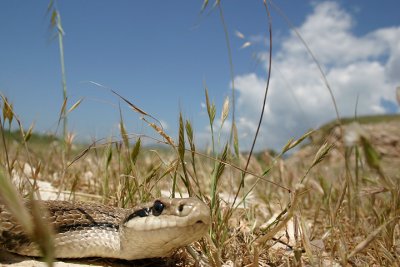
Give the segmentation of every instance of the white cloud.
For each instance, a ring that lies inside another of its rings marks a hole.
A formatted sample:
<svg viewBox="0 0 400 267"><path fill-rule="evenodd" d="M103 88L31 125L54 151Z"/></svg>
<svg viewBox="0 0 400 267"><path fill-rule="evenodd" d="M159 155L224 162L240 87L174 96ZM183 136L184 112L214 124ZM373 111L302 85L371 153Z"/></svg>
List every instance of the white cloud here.
<svg viewBox="0 0 400 267"><path fill-rule="evenodd" d="M382 99L395 101L395 89L400 81L399 71L400 67L400 26L375 30L363 36L357 36L351 31L355 23L353 18L335 2L322 2L314 6L314 10L297 29L323 68L337 102L339 110L341 116L354 116L356 101L359 96L357 114L375 114L385 112L385 108L382 104ZM261 150L266 146L279 149L292 137L298 137L312 127L316 127L336 117L329 92L326 88L316 65L295 33L291 32L289 36L283 39L278 52L274 55L270 88L265 115L258 144ZM235 77L235 87L238 92L237 105L237 124L240 136L253 136L260 113L266 82L264 77L258 77L255 73L243 74ZM247 137L242 140L242 148L248 148L252 138ZM266 67L268 57L264 54L262 58Z"/></svg>

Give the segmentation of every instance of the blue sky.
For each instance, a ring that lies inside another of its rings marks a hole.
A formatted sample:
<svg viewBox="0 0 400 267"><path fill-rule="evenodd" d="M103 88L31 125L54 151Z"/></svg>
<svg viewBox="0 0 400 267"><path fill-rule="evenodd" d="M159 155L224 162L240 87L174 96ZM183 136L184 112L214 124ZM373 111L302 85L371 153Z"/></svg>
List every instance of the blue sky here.
<svg viewBox="0 0 400 267"><path fill-rule="evenodd" d="M56 1L65 33L64 44L69 106L82 97L84 102L69 115L69 129L81 140L118 135L119 99L108 91L87 82L92 81L114 89L135 104L161 121L169 135L176 137L179 112L192 121L199 144L209 143L203 81L206 82L211 99L216 102L218 119L225 98L231 95L229 68L226 43L218 9L212 10L211 5L204 13L200 13L202 1L71 1ZM395 99L395 87L400 85L400 20L398 14L400 2L396 0L376 1L295 1L284 0L275 2L296 27L320 62L332 87L342 116L353 116L357 97L359 97L358 114L398 113L399 109ZM0 1L0 92L9 98L26 128L33 122L38 132L55 132L62 101L61 80L58 43L49 27L49 17L45 15L49 1ZM316 127L334 118L335 114L327 91L315 66L301 43L276 10L272 8L273 24L273 63L270 92L266 114L257 148L271 147L278 150L291 137L298 137L309 128ZM242 149L248 148L255 130L265 83L267 63L267 16L261 1L221 1L230 39L235 74L237 123ZM122 105L126 126L130 133L154 135L153 130L140 120L140 116ZM222 133L227 134L230 120L222 128ZM236 30L244 35L244 39L237 37ZM246 48L241 48L246 41L252 44Z"/></svg>

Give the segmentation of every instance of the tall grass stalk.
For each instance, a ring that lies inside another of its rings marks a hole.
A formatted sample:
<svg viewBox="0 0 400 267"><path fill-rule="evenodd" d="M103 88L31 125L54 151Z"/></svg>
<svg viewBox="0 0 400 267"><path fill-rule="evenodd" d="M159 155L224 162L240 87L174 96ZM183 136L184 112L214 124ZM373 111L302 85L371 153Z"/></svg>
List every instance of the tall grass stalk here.
<svg viewBox="0 0 400 267"><path fill-rule="evenodd" d="M264 3L264 7L265 5L268 20L269 42L269 57L268 70L266 86L265 88L263 102L260 116L257 127L249 153L244 170L245 171L248 169L252 156L257 139L261 126L261 124L263 120L266 104L271 75L272 67L272 20L268 6L268 5L265 0ZM240 192L244 187L244 180L245 176L243 172L242 175L239 187L236 192L234 199L232 203L232 207L234 207Z"/></svg>
<svg viewBox="0 0 400 267"><path fill-rule="evenodd" d="M214 102L211 103L209 98L208 91L208 90L205 84L204 85L205 89L206 105L207 112L209 120L211 138L212 152L213 156L216 156L215 146L214 133L214 122L216 114L216 108Z"/></svg>
<svg viewBox="0 0 400 267"><path fill-rule="evenodd" d="M231 146L233 140L235 124L235 102L236 104L235 97L235 80L234 67L232 54L229 36L228 28L226 24L223 12L222 5L221 1L217 1L216 4L218 8L221 21L223 28L225 40L227 51L229 63L229 67L231 82L231 95L232 111L231 116L232 120L231 125L231 129L229 139L229 146Z"/></svg>
<svg viewBox="0 0 400 267"><path fill-rule="evenodd" d="M180 112L179 119L179 135L178 140L179 138L178 147L178 154L180 161L183 173L182 180L184 184L188 191L189 196L193 196L193 190L186 167L185 154L186 149L185 148L185 130L183 118L181 113Z"/></svg>
<svg viewBox="0 0 400 267"><path fill-rule="evenodd" d="M66 70L65 72L64 48L63 37L64 39L64 31L62 26L61 17L60 13L56 7L55 1L51 0L48 6L47 12L51 14L50 20L50 24L51 28L56 30L56 34L58 39L61 73L61 82L62 86L63 106L60 116L63 122L63 138L64 154L66 149L66 140L68 133L67 116L67 112L66 108L68 98L67 95ZM65 158L63 158L63 159L65 163ZM65 157L65 153L63 156Z"/></svg>
<svg viewBox="0 0 400 267"><path fill-rule="evenodd" d="M331 97L331 100L333 104L335 110L337 122L341 126L339 110L337 105L336 100L330 85L319 61L310 48L307 43L296 28L291 21L279 7L279 6L274 3L274 1L270 0L269 2L271 6L275 8L279 14L286 22L291 30L296 34L297 38L301 41L303 45L306 49L308 53L312 58L318 69L325 85ZM265 7L266 5L267 7L266 0L264 0Z"/></svg>

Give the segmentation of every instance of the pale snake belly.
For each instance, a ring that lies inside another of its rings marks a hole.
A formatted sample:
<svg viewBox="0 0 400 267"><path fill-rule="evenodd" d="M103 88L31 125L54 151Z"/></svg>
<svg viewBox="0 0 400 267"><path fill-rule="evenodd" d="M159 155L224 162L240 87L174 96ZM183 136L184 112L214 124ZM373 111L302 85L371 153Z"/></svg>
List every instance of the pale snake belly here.
<svg viewBox="0 0 400 267"><path fill-rule="evenodd" d="M162 198L130 209L116 208L99 204L80 202L72 203L64 201L41 201L41 203L48 211L46 216L49 223L54 230L55 258L73 258L96 257L116 258L129 260L170 256L177 248L185 246L199 239L207 233L210 222L210 210L203 202L195 198L169 199ZM22 255L33 256L41 256L38 247L24 233L21 226L16 223L13 217L4 207L0 205L0 248Z"/></svg>

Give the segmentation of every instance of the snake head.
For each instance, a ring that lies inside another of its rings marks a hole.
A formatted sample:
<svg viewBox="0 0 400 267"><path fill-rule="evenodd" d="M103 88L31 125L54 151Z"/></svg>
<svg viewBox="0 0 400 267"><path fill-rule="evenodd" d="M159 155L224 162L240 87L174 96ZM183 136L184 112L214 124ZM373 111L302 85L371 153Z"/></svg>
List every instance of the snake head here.
<svg viewBox="0 0 400 267"><path fill-rule="evenodd" d="M210 223L210 210L208 206L196 198L169 199L161 198L137 208L127 215L121 227L121 247L126 253L132 255L139 246L141 251L149 251L147 256L147 252L143 253L143 258L149 257L162 257L170 255L173 251L180 247L185 246L201 238L207 233Z"/></svg>

